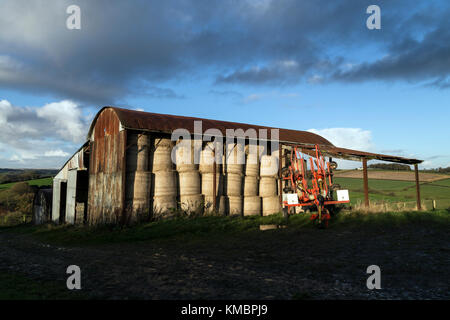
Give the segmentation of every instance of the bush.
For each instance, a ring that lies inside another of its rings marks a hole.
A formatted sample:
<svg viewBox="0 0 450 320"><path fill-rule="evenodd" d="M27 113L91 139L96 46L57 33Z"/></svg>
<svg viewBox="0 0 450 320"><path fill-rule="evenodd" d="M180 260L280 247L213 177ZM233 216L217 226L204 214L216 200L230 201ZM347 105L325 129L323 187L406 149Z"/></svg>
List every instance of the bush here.
<svg viewBox="0 0 450 320"><path fill-rule="evenodd" d="M26 182L17 182L19 183L15 183L11 188L11 191L16 194L21 195L26 194L31 192L31 189L28 183Z"/></svg>

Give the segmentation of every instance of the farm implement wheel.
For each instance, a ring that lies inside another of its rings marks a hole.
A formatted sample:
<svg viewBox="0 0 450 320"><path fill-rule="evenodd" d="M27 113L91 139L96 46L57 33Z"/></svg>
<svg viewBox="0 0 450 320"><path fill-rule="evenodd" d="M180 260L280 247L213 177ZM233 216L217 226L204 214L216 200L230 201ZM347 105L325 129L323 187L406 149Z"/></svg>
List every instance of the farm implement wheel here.
<svg viewBox="0 0 450 320"><path fill-rule="evenodd" d="M324 229L328 227L331 217L328 211L324 208L320 209L320 206L318 209L318 213L312 214L310 219L313 223L315 225L320 229Z"/></svg>

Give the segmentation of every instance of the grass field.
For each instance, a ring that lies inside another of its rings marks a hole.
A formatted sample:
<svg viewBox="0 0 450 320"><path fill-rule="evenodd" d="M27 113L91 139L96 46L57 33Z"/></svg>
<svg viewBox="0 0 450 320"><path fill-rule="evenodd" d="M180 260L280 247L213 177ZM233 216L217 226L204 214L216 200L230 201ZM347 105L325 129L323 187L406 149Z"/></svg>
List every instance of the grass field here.
<svg viewBox="0 0 450 320"><path fill-rule="evenodd" d="M30 224L25 224L9 227L0 227L0 232L9 232L29 234L41 241L55 245L76 246L148 241L173 240L188 242L203 239L217 239L225 236L240 235L247 233L259 233L259 225L268 224L288 225L291 230L300 230L317 229L310 220L310 214L299 214L291 216L287 221L279 214L263 217L257 216L213 216L193 218L179 218L139 224L131 227L122 227L111 225L94 226L70 225L48 225L34 226ZM414 211L374 213L366 213L351 211L341 212L330 221L329 229L355 227L363 225L376 227L385 225L396 226L426 222L444 226L450 225L450 215L448 210L438 210L418 212Z"/></svg>
<svg viewBox="0 0 450 320"><path fill-rule="evenodd" d="M52 178L50 177L46 177L48 178L44 178L32 180L25 181L31 186L51 186L52 184ZM18 182L13 182L15 183L10 183L0 184L0 190L5 190L10 188L15 184Z"/></svg>
<svg viewBox="0 0 450 320"><path fill-rule="evenodd" d="M415 182L411 181L387 180L375 179L371 180L369 177L369 198L371 202L379 202L381 201L390 203L397 202L410 202L414 205L416 191L415 188ZM446 179L429 182L422 182L420 185L421 198L426 207L431 208L431 200L436 200L437 208L444 209L450 207L450 179ZM337 177L333 180L340 185L344 189L349 189L351 202L354 205L364 200L363 183L363 179L353 178L347 178Z"/></svg>

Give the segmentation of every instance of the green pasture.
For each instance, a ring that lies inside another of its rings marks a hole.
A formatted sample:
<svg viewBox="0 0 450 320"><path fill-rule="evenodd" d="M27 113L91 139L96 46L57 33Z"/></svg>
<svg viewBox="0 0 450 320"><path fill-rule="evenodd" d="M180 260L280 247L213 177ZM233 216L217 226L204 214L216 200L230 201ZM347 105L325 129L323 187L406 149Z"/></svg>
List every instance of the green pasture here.
<svg viewBox="0 0 450 320"><path fill-rule="evenodd" d="M31 186L47 186L45 185L51 186L52 184L52 178L50 177L46 177L48 178L43 178L25 181L26 182ZM15 184L19 182L12 182L14 183L10 183L0 184L0 190L5 190L10 188Z"/></svg>
<svg viewBox="0 0 450 320"><path fill-rule="evenodd" d="M383 180L369 179L369 198L371 202L409 202L414 203L416 195L415 181ZM427 207L431 208L431 201L436 200L437 208L446 208L450 207L450 179L445 179L432 182L426 182L420 183L420 188L421 198L423 202ZM333 182L340 184L343 189L348 189L350 194L351 205L364 201L363 180L358 178L335 178Z"/></svg>

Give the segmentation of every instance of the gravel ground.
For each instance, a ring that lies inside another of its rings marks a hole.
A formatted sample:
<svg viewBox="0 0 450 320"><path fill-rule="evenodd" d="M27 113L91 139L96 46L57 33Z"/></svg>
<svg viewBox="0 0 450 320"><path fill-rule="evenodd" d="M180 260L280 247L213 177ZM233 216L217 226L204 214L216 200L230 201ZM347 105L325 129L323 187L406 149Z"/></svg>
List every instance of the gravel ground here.
<svg viewBox="0 0 450 320"><path fill-rule="evenodd" d="M18 272L32 279L60 281L65 288L67 266L73 264L80 266L82 273L82 291L91 298L114 299L450 299L450 240L448 228L412 225L401 228L342 228L322 230L310 229L286 229L198 239L189 241L165 240L79 247L64 247L46 244L36 240L29 235L0 232L0 270ZM374 264L381 268L381 290L368 290L366 286L366 268Z"/></svg>

